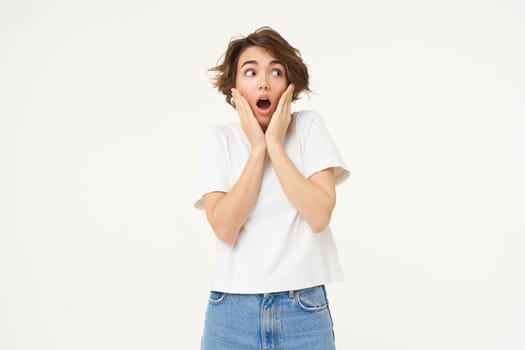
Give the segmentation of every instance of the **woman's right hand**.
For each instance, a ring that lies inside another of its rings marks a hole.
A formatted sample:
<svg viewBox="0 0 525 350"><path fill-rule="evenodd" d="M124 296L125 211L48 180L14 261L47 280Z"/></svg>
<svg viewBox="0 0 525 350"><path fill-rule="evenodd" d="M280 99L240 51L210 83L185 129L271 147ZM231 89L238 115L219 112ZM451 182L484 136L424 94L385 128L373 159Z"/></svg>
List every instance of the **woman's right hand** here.
<svg viewBox="0 0 525 350"><path fill-rule="evenodd" d="M234 101L234 104L239 116L241 126L250 143L252 150L265 150L266 146L265 137L262 129L254 115L247 101L241 94L237 89L233 88L231 90Z"/></svg>

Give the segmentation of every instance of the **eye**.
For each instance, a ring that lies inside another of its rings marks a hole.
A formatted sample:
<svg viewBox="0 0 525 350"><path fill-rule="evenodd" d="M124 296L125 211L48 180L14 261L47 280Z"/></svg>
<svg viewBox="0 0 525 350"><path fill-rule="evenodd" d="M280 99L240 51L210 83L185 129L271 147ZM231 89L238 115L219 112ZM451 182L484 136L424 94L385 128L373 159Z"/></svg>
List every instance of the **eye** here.
<svg viewBox="0 0 525 350"><path fill-rule="evenodd" d="M255 76L255 71L251 69L249 69L245 71L245 75L249 77L254 76Z"/></svg>
<svg viewBox="0 0 525 350"><path fill-rule="evenodd" d="M273 76L277 77L282 75L282 74L281 70L277 69L273 69L275 70L272 70L272 76Z"/></svg>

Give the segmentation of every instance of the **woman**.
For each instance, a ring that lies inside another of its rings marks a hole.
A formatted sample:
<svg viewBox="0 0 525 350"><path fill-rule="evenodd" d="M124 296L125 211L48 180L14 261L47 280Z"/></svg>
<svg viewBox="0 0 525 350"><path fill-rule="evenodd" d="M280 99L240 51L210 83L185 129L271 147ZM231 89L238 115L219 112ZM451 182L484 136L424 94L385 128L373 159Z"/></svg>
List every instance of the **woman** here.
<svg viewBox="0 0 525 350"><path fill-rule="evenodd" d="M218 239L216 271L210 294L202 340L202 349L323 349L335 349L333 327L324 284L343 279L329 223L336 201L335 186L345 180L350 174L340 157L319 115L312 111L291 112L291 104L303 92L309 92L309 74L298 50L294 48L275 30L264 26L245 37L232 40L229 44L222 62L210 70L215 72L214 84L236 110L240 122L208 128L201 139L201 164L196 207L205 209L207 219Z"/></svg>

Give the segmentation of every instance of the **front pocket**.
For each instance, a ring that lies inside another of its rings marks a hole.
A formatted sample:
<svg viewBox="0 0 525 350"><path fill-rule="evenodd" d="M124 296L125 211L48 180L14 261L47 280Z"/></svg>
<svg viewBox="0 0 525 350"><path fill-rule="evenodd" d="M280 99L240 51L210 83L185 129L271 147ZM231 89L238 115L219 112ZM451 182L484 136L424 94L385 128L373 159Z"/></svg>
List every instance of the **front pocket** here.
<svg viewBox="0 0 525 350"><path fill-rule="evenodd" d="M209 303L212 304L220 304L224 299L226 295L226 293L215 291L211 291L209 297Z"/></svg>
<svg viewBox="0 0 525 350"><path fill-rule="evenodd" d="M298 291L295 298L298 304L303 310L311 312L315 312L324 310L328 308L328 303L323 286L314 287Z"/></svg>

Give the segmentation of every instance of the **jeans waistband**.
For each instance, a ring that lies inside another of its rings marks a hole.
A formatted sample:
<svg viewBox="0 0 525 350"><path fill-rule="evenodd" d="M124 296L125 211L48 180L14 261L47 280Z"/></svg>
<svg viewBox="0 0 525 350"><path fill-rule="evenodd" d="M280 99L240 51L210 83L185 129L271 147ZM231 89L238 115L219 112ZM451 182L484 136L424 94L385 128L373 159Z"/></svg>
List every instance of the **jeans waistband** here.
<svg viewBox="0 0 525 350"><path fill-rule="evenodd" d="M295 298L295 297L299 292L311 289L319 288L323 288L324 290L324 285L319 285L317 286L309 287L301 289L287 291L273 292L268 293L256 294L265 298L270 297L268 296L285 295L287 294L290 298Z"/></svg>
<svg viewBox="0 0 525 350"><path fill-rule="evenodd" d="M274 292L258 294L265 298L269 297L270 296L283 295L288 294L289 298L293 298L297 295L298 291L296 290L290 290L292 291Z"/></svg>
<svg viewBox="0 0 525 350"><path fill-rule="evenodd" d="M267 298L271 296L283 296L288 295L289 298L295 298L298 293L309 290L309 289L322 288L324 293L324 285L316 285L318 286L314 286L295 290L283 291L272 292L264 293L238 293L222 292L218 291L216 292L227 294L238 296L254 296L262 298Z"/></svg>

